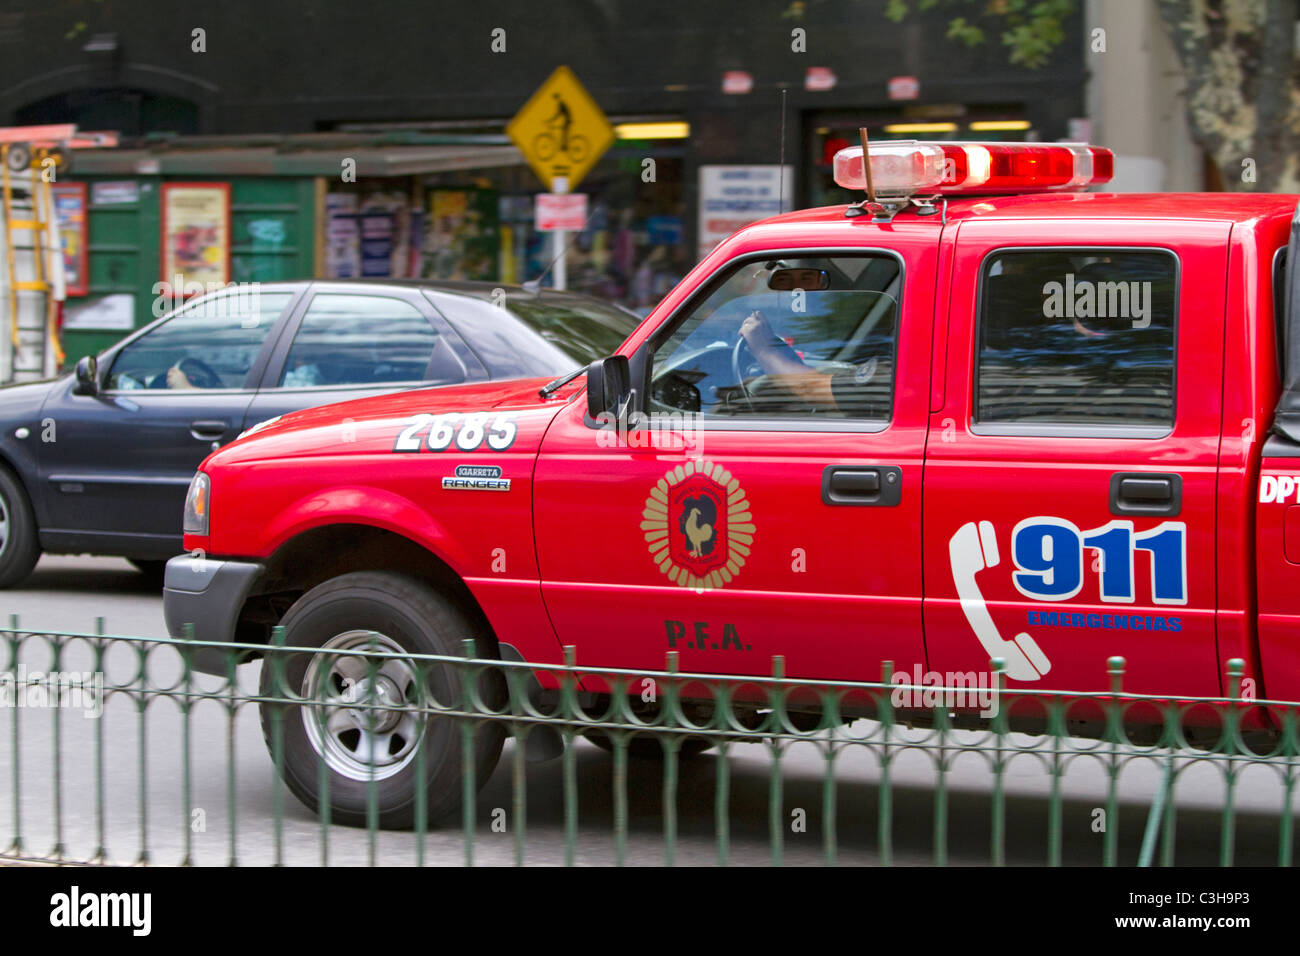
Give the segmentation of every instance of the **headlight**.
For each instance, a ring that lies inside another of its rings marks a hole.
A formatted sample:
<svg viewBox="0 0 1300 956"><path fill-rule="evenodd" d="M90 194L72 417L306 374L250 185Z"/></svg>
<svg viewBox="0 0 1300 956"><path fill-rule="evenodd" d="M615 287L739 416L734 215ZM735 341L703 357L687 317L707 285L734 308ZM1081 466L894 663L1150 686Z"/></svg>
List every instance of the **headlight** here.
<svg viewBox="0 0 1300 956"><path fill-rule="evenodd" d="M183 531L188 534L209 535L210 480L204 472L197 472L189 486L184 507Z"/></svg>

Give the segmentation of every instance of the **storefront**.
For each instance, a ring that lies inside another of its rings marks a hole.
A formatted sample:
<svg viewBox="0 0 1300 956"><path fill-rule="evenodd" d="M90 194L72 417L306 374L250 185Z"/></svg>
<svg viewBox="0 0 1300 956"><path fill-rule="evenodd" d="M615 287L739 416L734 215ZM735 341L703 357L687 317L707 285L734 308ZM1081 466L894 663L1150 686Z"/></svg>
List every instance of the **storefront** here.
<svg viewBox="0 0 1300 956"><path fill-rule="evenodd" d="M84 284L71 290L65 306L63 332L66 367L83 355L97 353L210 284L265 282L341 274L338 222L331 238L332 183L344 183L346 200L371 218L352 217L351 224L369 231L364 251L358 241L356 275L411 276L411 217L402 213L424 202L418 187L421 178L469 167L479 170L518 165L521 158L512 146L474 143L382 146L330 136L274 137L275 146L218 137L180 139L153 150L79 150L67 185L79 195L85 221ZM391 219L378 221L375 213L381 199Z"/></svg>
<svg viewBox="0 0 1300 956"><path fill-rule="evenodd" d="M103 349L181 301L194 290L173 289L177 273L188 283L261 282L312 277L428 278L498 282L553 281L554 235L535 229L534 198L542 189L516 149L499 135L376 134L317 134L270 138L182 137L151 150L80 150L68 184L81 201L87 237L81 265L86 281L67 300L64 325L66 364ZM578 188L589 197L586 228L568 235L567 287L617 301L645 314L694 264L687 208L686 147L681 139L658 141L619 140L601 159Z"/></svg>
<svg viewBox="0 0 1300 956"><path fill-rule="evenodd" d="M644 314L695 264L689 245L684 146L619 141L602 159L575 190L588 196L586 228L567 235L567 288L621 303ZM446 173L420 177L416 190L424 196L416 212L424 230L419 242L420 276L444 279L475 279L514 284L530 281L553 282L554 234L535 229L534 198L543 189L529 168L518 166L470 172ZM653 178L642 174L647 155L654 159Z"/></svg>
<svg viewBox="0 0 1300 956"><path fill-rule="evenodd" d="M79 150L70 180L87 186L83 201L88 240L79 267L86 281L67 301L64 337L68 362L97 351L161 314L158 284L170 282L179 260L207 277L236 283L317 277L425 278L552 285L557 234L537 230L533 210L542 185L501 131L504 119L444 124L365 124L323 133L169 137L148 148ZM831 180L831 159L838 149L857 143L859 127L866 125L873 139L1054 139L1074 132L1072 103L1054 98L938 100L956 90L940 89L934 99L888 102L869 90L823 99L804 89L789 96L787 128L778 100L766 103L740 95L679 113L611 116L620 136L575 188L588 197L585 227L566 234L566 286L646 313L720 240L744 224L785 210L856 200ZM634 130L677 129L673 135L633 139Z"/></svg>

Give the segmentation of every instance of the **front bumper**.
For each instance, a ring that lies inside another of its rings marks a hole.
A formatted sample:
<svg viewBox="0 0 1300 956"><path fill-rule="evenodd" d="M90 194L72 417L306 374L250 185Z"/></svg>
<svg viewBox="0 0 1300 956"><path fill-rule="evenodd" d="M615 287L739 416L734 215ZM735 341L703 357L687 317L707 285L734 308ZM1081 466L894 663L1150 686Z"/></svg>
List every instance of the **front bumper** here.
<svg viewBox="0 0 1300 956"><path fill-rule="evenodd" d="M175 638L185 638L184 625L193 624L193 640L226 643L233 641L237 623L245 600L265 567L258 563L198 558L185 554L167 561L164 584L164 617L169 634ZM227 651L213 647L202 647L195 650L192 667L199 672L221 676L227 675Z"/></svg>

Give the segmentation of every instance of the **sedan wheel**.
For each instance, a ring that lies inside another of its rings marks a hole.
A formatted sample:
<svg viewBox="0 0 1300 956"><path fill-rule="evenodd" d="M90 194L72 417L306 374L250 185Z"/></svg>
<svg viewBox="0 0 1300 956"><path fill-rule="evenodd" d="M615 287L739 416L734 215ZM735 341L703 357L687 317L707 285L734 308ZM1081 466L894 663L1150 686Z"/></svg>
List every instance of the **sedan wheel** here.
<svg viewBox="0 0 1300 956"><path fill-rule="evenodd" d="M30 573L40 555L35 519L25 491L13 474L0 466L0 588L10 587L23 581Z"/></svg>

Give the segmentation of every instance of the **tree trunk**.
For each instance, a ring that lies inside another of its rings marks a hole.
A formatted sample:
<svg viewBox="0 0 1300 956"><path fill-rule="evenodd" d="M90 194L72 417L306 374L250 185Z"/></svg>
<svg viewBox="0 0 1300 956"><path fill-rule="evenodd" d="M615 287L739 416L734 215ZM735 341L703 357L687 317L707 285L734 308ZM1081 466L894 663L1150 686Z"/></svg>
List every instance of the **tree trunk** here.
<svg viewBox="0 0 1300 956"><path fill-rule="evenodd" d="M1157 0L1159 12L1181 61L1186 79L1187 110L1193 138L1211 157L1222 174L1226 189L1242 191L1300 192L1300 166L1296 156L1300 141L1300 92L1294 50L1298 0Z"/></svg>

